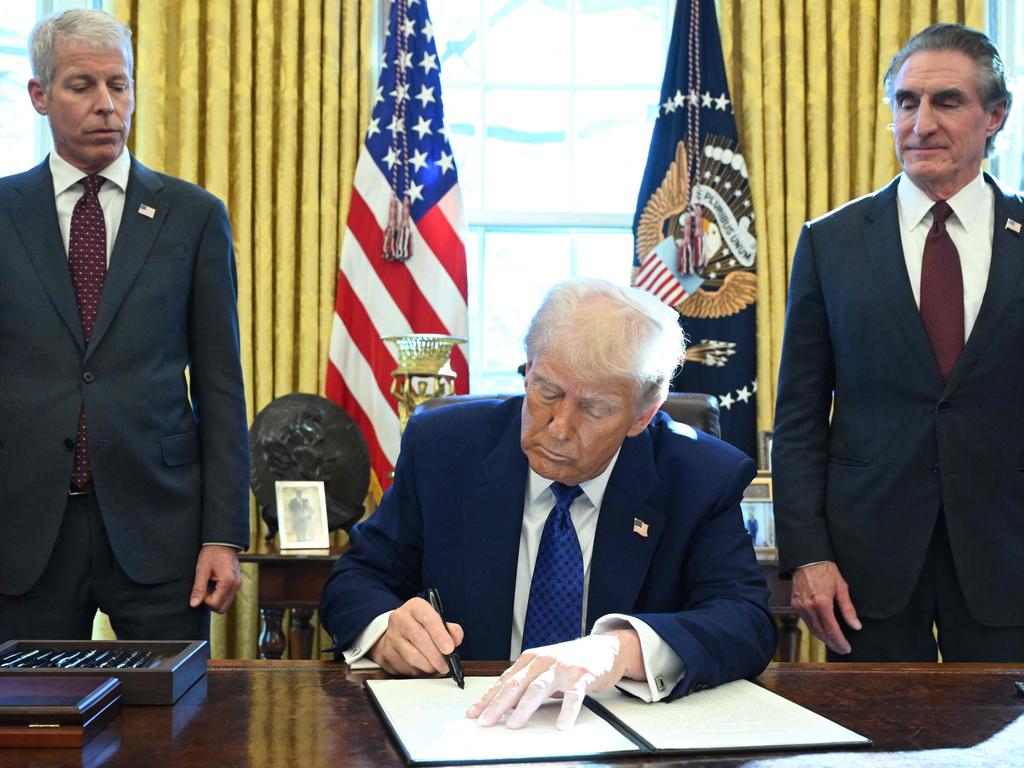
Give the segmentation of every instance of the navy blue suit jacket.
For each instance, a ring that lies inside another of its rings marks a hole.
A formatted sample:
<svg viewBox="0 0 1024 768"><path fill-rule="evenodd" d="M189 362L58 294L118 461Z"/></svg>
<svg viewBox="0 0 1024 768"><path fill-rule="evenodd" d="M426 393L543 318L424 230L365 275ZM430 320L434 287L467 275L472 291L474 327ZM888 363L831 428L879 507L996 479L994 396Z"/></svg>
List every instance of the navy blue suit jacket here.
<svg viewBox="0 0 1024 768"><path fill-rule="evenodd" d="M974 618L991 625L1024 625L1024 341L1024 238L1005 224L1024 221L1024 202L1019 195L1005 193L986 175L996 197L991 266L984 298L970 337L948 381L943 382L915 302L901 245L896 192L900 177L880 192L861 198L803 227L796 249L790 283L773 440L773 472L777 539L782 572L820 560L835 560L849 585L858 614L876 619L891 616L907 604L922 568L939 512L942 508L960 583Z"/></svg>
<svg viewBox="0 0 1024 768"><path fill-rule="evenodd" d="M93 334L86 345L58 220L48 160L24 173L0 180L0 594L22 594L36 582L51 555L67 502L79 413L84 402L95 491L113 551L128 576L141 583L157 583L191 575L202 542L248 545L248 444L236 305L237 285L230 227L224 206L212 195L193 184L149 170L133 158L117 240L114 244ZM152 209L152 217L138 212L142 204Z"/></svg>
<svg viewBox="0 0 1024 768"><path fill-rule="evenodd" d="M625 439L600 508L591 562L587 623L588 630L601 615L616 612L638 616L663 637L686 664L686 675L672 695L761 673L775 651L775 631L767 604L768 592L739 511L739 499L755 472L753 463L735 448L659 414L639 436ZM517 563L529 463L520 448L522 396L501 402L485 401L440 408L415 415L405 430L394 483L371 518L352 529L350 550L340 558L324 590L320 613L338 648L346 648L373 619L434 585L443 593L447 618L462 625L466 634L459 653L466 659L505 659L509 656ZM634 517L650 524L647 539L633 532Z"/></svg>

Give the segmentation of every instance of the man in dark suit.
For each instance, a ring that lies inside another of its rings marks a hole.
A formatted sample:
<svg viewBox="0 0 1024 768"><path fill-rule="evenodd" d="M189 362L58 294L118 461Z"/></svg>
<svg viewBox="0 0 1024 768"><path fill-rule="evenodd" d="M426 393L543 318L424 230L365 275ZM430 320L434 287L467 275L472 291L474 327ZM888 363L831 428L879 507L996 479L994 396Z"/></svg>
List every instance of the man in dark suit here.
<svg viewBox="0 0 1024 768"><path fill-rule="evenodd" d="M804 226L793 262L776 411L773 458L776 526L782 571L793 573L793 605L829 650L829 658L856 661L933 661L938 653L932 624L938 628L938 648L946 661L1020 661L1024 656L1024 376L1021 365L1024 342L1024 204L1019 196L1002 191L979 167L1004 122L1011 101L998 51L985 35L960 25L938 24L915 35L893 59L883 82L894 116L895 147L904 171L890 185Z"/></svg>
<svg viewBox="0 0 1024 768"><path fill-rule="evenodd" d="M31 37L33 76L28 88L34 108L49 120L55 150L33 170L0 181L0 638L88 638L97 606L107 612L119 637L133 639L207 638L210 608L224 612L240 584L237 550L248 545L248 450L236 307L236 279L229 223L222 203L200 188L145 168L124 149L134 105L130 32L112 17L97 11L73 10L39 22Z"/></svg>
<svg viewBox="0 0 1024 768"><path fill-rule="evenodd" d="M573 724L585 693L619 685L649 700L679 697L691 691L760 673L773 655L776 637L767 604L768 593L740 512L741 494L755 473L753 463L739 451L657 412L684 349L676 314L648 293L599 281L578 281L556 285L534 318L527 339L526 397L439 408L413 417L405 430L394 482L372 517L352 530L351 548L338 562L323 592L321 615L347 662L366 655L392 673L417 675L445 673L443 655L458 646L464 659L518 659L468 714L491 726L509 711L508 727L520 728L546 696L564 693L559 727ZM450 623L447 630L421 594L431 586L440 590Z"/></svg>

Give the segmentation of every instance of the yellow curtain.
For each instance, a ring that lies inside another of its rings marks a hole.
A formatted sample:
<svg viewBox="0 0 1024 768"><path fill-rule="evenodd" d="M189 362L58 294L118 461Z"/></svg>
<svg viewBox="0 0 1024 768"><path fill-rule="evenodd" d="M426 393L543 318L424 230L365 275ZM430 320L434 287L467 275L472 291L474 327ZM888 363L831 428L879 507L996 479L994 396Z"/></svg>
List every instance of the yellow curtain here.
<svg viewBox="0 0 1024 768"><path fill-rule="evenodd" d="M883 185L899 172L890 131L891 111L882 101L881 79L893 54L911 35L935 21L958 22L984 30L986 1L980 0L719 0L724 55L741 139L750 173L758 236L758 429L771 430L783 330L786 295L792 256L802 223ZM816 641L809 648L803 644L801 660L823 660L824 647Z"/></svg>
<svg viewBox="0 0 1024 768"><path fill-rule="evenodd" d="M137 103L130 147L139 160L151 168L195 182L224 200L230 214L238 265L241 344L249 418L274 398L292 392L323 393L328 345L332 325L339 252L362 131L369 119L374 75L375 0L114 0L112 13L132 29L136 60L135 85ZM212 651L217 657L255 657L257 646L256 574L252 566L243 566L243 586L228 616L213 618ZM254 539L265 534L254 507L251 516ZM110 632L102 617L97 624L98 633Z"/></svg>

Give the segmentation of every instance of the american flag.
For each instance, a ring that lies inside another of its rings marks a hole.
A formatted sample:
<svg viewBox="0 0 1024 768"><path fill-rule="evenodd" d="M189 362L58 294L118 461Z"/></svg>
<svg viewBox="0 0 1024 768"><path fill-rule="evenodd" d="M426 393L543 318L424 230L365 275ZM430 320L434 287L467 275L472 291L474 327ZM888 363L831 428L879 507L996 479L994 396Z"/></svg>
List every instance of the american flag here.
<svg viewBox="0 0 1024 768"><path fill-rule="evenodd" d="M386 488L398 454L400 437L397 403L390 391L396 356L380 337L408 333L438 333L465 337L467 330L467 284L461 197L442 110L439 62L425 0L393 0L373 111L357 165L340 262L335 313L327 369L326 394L354 418L368 443L372 468L381 487ZM451 364L457 375L456 392L468 392L468 364L462 348L453 349Z"/></svg>

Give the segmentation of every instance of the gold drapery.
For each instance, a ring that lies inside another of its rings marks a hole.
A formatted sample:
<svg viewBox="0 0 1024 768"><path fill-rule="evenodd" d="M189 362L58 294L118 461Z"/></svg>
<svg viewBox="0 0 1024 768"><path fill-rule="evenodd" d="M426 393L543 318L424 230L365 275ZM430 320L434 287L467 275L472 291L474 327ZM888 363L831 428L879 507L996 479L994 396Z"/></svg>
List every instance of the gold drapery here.
<svg viewBox="0 0 1024 768"><path fill-rule="evenodd" d="M883 185L899 172L890 129L892 111L882 101L881 79L893 54L916 32L937 21L957 22L985 30L985 1L975 0L719 0L724 57L743 149L749 169L758 233L758 294L757 317L758 359L758 429L772 429L788 280L793 252L802 223ZM815 640L810 649L803 643L801 660L824 659L824 646Z"/></svg>
<svg viewBox="0 0 1024 768"><path fill-rule="evenodd" d="M323 392L329 339L332 328L339 253L358 152L372 105L376 0L114 0L112 13L132 29L136 60L135 85L137 104L129 147L146 166L200 184L225 202L231 218L238 270L241 347L249 418L276 397L295 392ZM226 617L213 616L212 653L219 657L254 658L257 646L256 572L243 565L243 587ZM251 518L254 539L266 533L253 507ZM97 622L97 633L110 632L102 616Z"/></svg>

